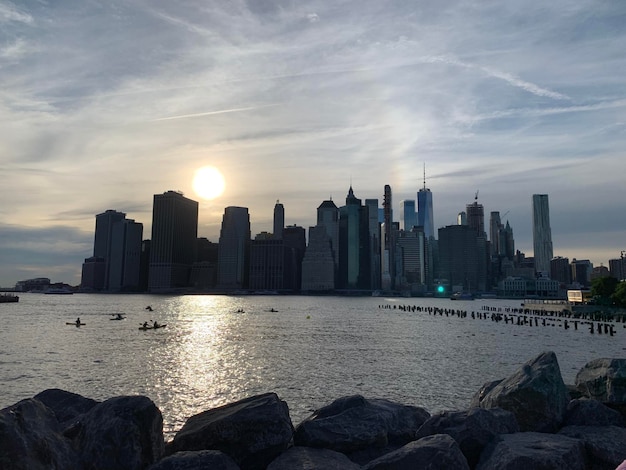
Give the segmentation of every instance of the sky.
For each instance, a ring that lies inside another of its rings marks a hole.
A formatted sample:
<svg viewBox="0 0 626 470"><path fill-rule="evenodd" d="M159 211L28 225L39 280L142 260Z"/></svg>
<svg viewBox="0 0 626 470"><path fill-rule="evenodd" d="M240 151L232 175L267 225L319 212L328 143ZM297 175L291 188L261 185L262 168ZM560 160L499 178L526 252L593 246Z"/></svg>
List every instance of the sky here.
<svg viewBox="0 0 626 470"><path fill-rule="evenodd" d="M382 198L385 184L392 186L394 213L400 214L400 200L413 199L424 184L432 191L435 227L454 224L459 213L478 196L487 216L495 210L512 226L516 248L532 257L532 194L548 194L554 255L589 260L598 266L626 251L626 3L622 0L485 1L447 0L356 0L249 0L172 2L168 0L0 0L0 287L10 287L23 278L48 277L53 281L79 285L82 261L93 254L95 215L111 208L144 225L144 238L150 239L153 195L174 189L199 202L198 235L217 242L225 206L249 207L253 234L272 230L273 206L278 199L284 206L287 225L314 226L317 206L330 197L341 207L351 185L357 198ZM191 185L196 169L212 165L225 176L225 192L211 200L199 199Z"/></svg>

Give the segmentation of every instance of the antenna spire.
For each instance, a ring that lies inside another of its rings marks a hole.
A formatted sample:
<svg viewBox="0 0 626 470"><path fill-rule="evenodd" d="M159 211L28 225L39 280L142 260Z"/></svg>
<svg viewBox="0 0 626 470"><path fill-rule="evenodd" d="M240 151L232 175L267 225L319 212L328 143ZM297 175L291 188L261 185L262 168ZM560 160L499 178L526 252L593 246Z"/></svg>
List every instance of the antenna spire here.
<svg viewBox="0 0 626 470"><path fill-rule="evenodd" d="M426 178L425 165L425 161L423 164L423 189L426 190Z"/></svg>

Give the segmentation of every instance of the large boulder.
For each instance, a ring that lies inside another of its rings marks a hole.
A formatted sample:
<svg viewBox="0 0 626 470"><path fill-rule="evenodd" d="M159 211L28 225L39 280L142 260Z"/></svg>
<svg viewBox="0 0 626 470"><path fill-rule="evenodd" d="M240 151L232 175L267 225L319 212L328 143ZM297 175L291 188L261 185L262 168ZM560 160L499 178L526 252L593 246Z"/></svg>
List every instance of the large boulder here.
<svg viewBox="0 0 626 470"><path fill-rule="evenodd" d="M19 402L12 406L0 410L0 469L24 470L65 469L80 468L80 460L78 455L72 447L71 442L61 434L61 428L53 411L38 400L28 399Z"/></svg>
<svg viewBox="0 0 626 470"><path fill-rule="evenodd" d="M470 404L470 408L476 408L480 407L480 404L487 394L503 381L503 379L491 381L484 383L482 387L473 396Z"/></svg>
<svg viewBox="0 0 626 470"><path fill-rule="evenodd" d="M584 445L582 441L561 435L530 432L524 433L504 434L495 439L485 449L475 470L586 470Z"/></svg>
<svg viewBox="0 0 626 470"><path fill-rule="evenodd" d="M574 438L581 440L584 444L588 460L590 464L589 468L593 470L613 470L626 459L626 429L622 427L610 426L568 426L560 429L559 434Z"/></svg>
<svg viewBox="0 0 626 470"><path fill-rule="evenodd" d="M353 462L344 454L327 449L322 449L298 446L294 446L284 453L268 465L267 470L359 470L361 466Z"/></svg>
<svg viewBox="0 0 626 470"><path fill-rule="evenodd" d="M58 420L62 426L69 425L80 416L90 410L99 403L98 401L70 392L59 389L46 389L33 397L40 401L48 407L53 410Z"/></svg>
<svg viewBox="0 0 626 470"><path fill-rule="evenodd" d="M617 411L596 400L590 399L576 399L570 401L568 405L563 423L563 426L617 426L624 427L626 423L621 414Z"/></svg>
<svg viewBox="0 0 626 470"><path fill-rule="evenodd" d="M220 470L240 470L240 467L236 464L232 458L218 450L204 450L200 451L196 451L178 452L161 460L148 470L199 470L203 469Z"/></svg>
<svg viewBox="0 0 626 470"><path fill-rule="evenodd" d="M588 362L578 373L575 380L575 386L587 397L595 399L604 402L622 404L626 403L626 359L616 359L600 358Z"/></svg>
<svg viewBox="0 0 626 470"><path fill-rule="evenodd" d="M499 407L512 412L515 416L522 431L553 432L558 430L563 419L569 399L567 389L562 378L556 356L554 352L545 352L521 366L513 375L494 386L480 401L479 406L487 409Z"/></svg>
<svg viewBox="0 0 626 470"><path fill-rule="evenodd" d="M385 448L389 443L399 447L415 439L415 434L419 428L430 415L426 410L420 407L403 405L382 399L366 399L359 395L355 395L341 398L318 410L311 416L298 425L295 432L294 441L296 445L329 449L348 454L368 448Z"/></svg>
<svg viewBox="0 0 626 470"><path fill-rule="evenodd" d="M409 443L397 450L384 455L363 466L363 470L447 470L451 469L458 470L471 470L455 439L445 434L438 434L420 439Z"/></svg>
<svg viewBox="0 0 626 470"><path fill-rule="evenodd" d="M293 428L287 404L273 392L248 398L197 414L189 418L171 442L168 451L189 451L211 449L220 450L230 456L244 470L263 469L290 445L293 435Z"/></svg>
<svg viewBox="0 0 626 470"><path fill-rule="evenodd" d="M416 439L435 434L446 434L451 436L458 444L467 461L471 468L475 467L485 446L496 436L500 434L519 432L519 427L514 415L510 412L499 408L489 409L475 408L468 411L446 411L434 414L421 426L416 435Z"/></svg>
<svg viewBox="0 0 626 470"><path fill-rule="evenodd" d="M95 406L80 419L76 436L74 441L81 454L85 467L91 470L109 469L126 470L136 470L143 469L159 460L164 455L163 421L161 412L149 398L144 396L122 396L109 399Z"/></svg>

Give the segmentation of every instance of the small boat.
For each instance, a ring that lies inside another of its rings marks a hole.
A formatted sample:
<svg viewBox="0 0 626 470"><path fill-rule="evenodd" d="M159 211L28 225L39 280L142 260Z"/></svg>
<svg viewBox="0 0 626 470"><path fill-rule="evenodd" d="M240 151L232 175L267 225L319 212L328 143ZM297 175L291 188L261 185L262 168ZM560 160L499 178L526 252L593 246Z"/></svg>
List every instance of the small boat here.
<svg viewBox="0 0 626 470"><path fill-rule="evenodd" d="M455 292L455 293L451 295L450 300L474 300L474 296L471 293L467 292Z"/></svg>
<svg viewBox="0 0 626 470"><path fill-rule="evenodd" d="M127 318L122 314L118 313L119 314L110 314L113 315L113 318L110 318L110 320L123 320Z"/></svg>
<svg viewBox="0 0 626 470"><path fill-rule="evenodd" d="M19 301L19 296L13 294L7 293L0 295L0 303L14 303Z"/></svg>
<svg viewBox="0 0 626 470"><path fill-rule="evenodd" d="M47 294L68 295L72 295L74 292L69 289L65 288L49 288L45 290L42 293Z"/></svg>
<svg viewBox="0 0 626 470"><path fill-rule="evenodd" d="M158 329L163 328L167 326L167 324L160 324L156 326L149 325L145 326L141 326L137 329L145 331L146 330Z"/></svg>
<svg viewBox="0 0 626 470"><path fill-rule="evenodd" d="M70 322L66 322L66 325L73 325L77 327L83 326L86 324L84 323Z"/></svg>

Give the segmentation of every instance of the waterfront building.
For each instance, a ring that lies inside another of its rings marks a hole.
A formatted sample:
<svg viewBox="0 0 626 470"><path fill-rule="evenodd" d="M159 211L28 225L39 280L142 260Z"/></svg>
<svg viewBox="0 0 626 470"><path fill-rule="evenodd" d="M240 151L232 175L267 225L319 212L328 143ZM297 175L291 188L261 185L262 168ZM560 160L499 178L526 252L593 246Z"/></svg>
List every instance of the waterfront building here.
<svg viewBox="0 0 626 470"><path fill-rule="evenodd" d="M581 260L573 259L571 263L572 278L572 282L584 288L590 287L591 277L593 266L591 262L587 259Z"/></svg>
<svg viewBox="0 0 626 470"><path fill-rule="evenodd" d="M302 275L302 262L306 248L306 232L303 227L295 225L289 225L283 229L283 239L285 247L288 249L285 270L284 289L296 291L300 290Z"/></svg>
<svg viewBox="0 0 626 470"><path fill-rule="evenodd" d="M99 258L103 260L100 264L94 264L93 259L85 269L86 278L81 280L81 285L83 289L100 291L109 289L109 276L111 259L112 239L113 228L114 224L125 219L126 215L125 213L109 209L102 213L96 215L94 242L93 258ZM87 259L84 263L87 264ZM103 272L98 271L103 270Z"/></svg>
<svg viewBox="0 0 626 470"><path fill-rule="evenodd" d="M467 215L465 211L462 211L457 214L457 225L468 225L467 219Z"/></svg>
<svg viewBox="0 0 626 470"><path fill-rule="evenodd" d="M370 282L369 237L369 219L366 206L361 206L361 200L355 197L352 187L350 185L345 205L339 208L339 270L338 287L342 289L371 289Z"/></svg>
<svg viewBox="0 0 626 470"><path fill-rule="evenodd" d="M467 225L449 225L438 230L439 234L438 240L439 248L439 279L447 279L452 289L473 292L485 290L484 279L484 273L481 269L484 253L484 237L478 237L476 230ZM481 250L479 238L483 241Z"/></svg>
<svg viewBox="0 0 626 470"><path fill-rule="evenodd" d="M191 267L196 258L196 246L198 219L198 202L187 198L182 193L175 191L168 191L162 194L154 194L153 201L152 230L149 270L149 291L154 292L165 291L188 287Z"/></svg>
<svg viewBox="0 0 626 470"><path fill-rule="evenodd" d="M338 265L339 261L339 210L331 199L328 200L324 200L317 209L317 226L324 227L331 243L331 247L335 269L335 276L337 276Z"/></svg>
<svg viewBox="0 0 626 470"><path fill-rule="evenodd" d="M424 172L423 187L418 191L417 196L418 207L417 214L417 225L423 227L425 236L427 240L435 237L433 210L433 197L431 191L426 187L425 164L424 167Z"/></svg>
<svg viewBox="0 0 626 470"><path fill-rule="evenodd" d="M274 208L273 225L273 237L276 239L282 239L282 235L285 222L284 206L277 200Z"/></svg>
<svg viewBox="0 0 626 470"><path fill-rule="evenodd" d="M553 257L553 247L552 243L549 211L548 194L534 194L532 197L532 203L533 217L532 221L533 235L533 242L535 269L536 272L546 274L550 272L550 261Z"/></svg>
<svg viewBox="0 0 626 470"><path fill-rule="evenodd" d="M626 280L626 258L623 257L624 252L622 252L622 256L617 259L609 259L609 269L611 276L616 278L619 282L620 281Z"/></svg>
<svg viewBox="0 0 626 470"><path fill-rule="evenodd" d="M218 253L218 287L225 289L240 289L247 288L249 269L249 254L251 234L249 213L246 207L229 206L225 208L221 226Z"/></svg>
<svg viewBox="0 0 626 470"><path fill-rule="evenodd" d="M384 215L384 221L381 226L381 288L386 291L394 290L395 286L396 259L395 252L395 241L396 231L393 224L392 203L392 194L390 185L384 185L383 211Z"/></svg>
<svg viewBox="0 0 626 470"><path fill-rule="evenodd" d="M398 270L399 276L397 276L396 286L398 290L414 294L425 292L425 240L423 228L414 226L410 231L400 230L396 241L397 249L401 262L401 269Z"/></svg>
<svg viewBox="0 0 626 470"><path fill-rule="evenodd" d="M477 199L478 195L477 191L474 202L466 205L467 225L471 228L476 232L478 236L485 236L486 238L484 227L484 209L483 205L478 203Z"/></svg>
<svg viewBox="0 0 626 470"><path fill-rule="evenodd" d="M197 249L196 260L192 266L190 278L190 286L197 290L208 290L216 287L217 279L217 265L219 245L203 237L197 238Z"/></svg>
<svg viewBox="0 0 626 470"><path fill-rule="evenodd" d="M253 290L269 290L276 291L284 289L285 271L288 265L286 261L288 248L285 245L284 240L265 237L261 236L250 242L249 282L248 287Z"/></svg>
<svg viewBox="0 0 626 470"><path fill-rule="evenodd" d="M572 280L570 262L568 258L559 256L553 258L550 262L550 278L556 281L565 286L571 285Z"/></svg>
<svg viewBox="0 0 626 470"><path fill-rule="evenodd" d="M331 291L335 289L335 265L330 237L327 232L325 227L318 225L309 228L308 247L307 245L302 263L302 282L301 289L304 291Z"/></svg>
<svg viewBox="0 0 626 470"><path fill-rule="evenodd" d="M140 290L141 259L143 232L143 224L138 223L131 219L124 219L113 224L111 235L111 243L109 265L108 291L136 291Z"/></svg>
<svg viewBox="0 0 626 470"><path fill-rule="evenodd" d="M370 271L370 285L372 290L379 290L381 287L381 270L380 227L379 216L378 199L365 199L365 205L367 208L368 225L369 247Z"/></svg>
<svg viewBox="0 0 626 470"><path fill-rule="evenodd" d="M489 225L490 231L490 239L491 256L503 256L503 251L501 248L501 234L503 227L501 222L500 215L499 211L492 211L490 214L490 221Z"/></svg>
<svg viewBox="0 0 626 470"><path fill-rule="evenodd" d="M401 225L400 229L407 231L411 231L413 227L417 225L417 215L416 211L415 200L402 200L401 203L401 212L400 210Z"/></svg>

